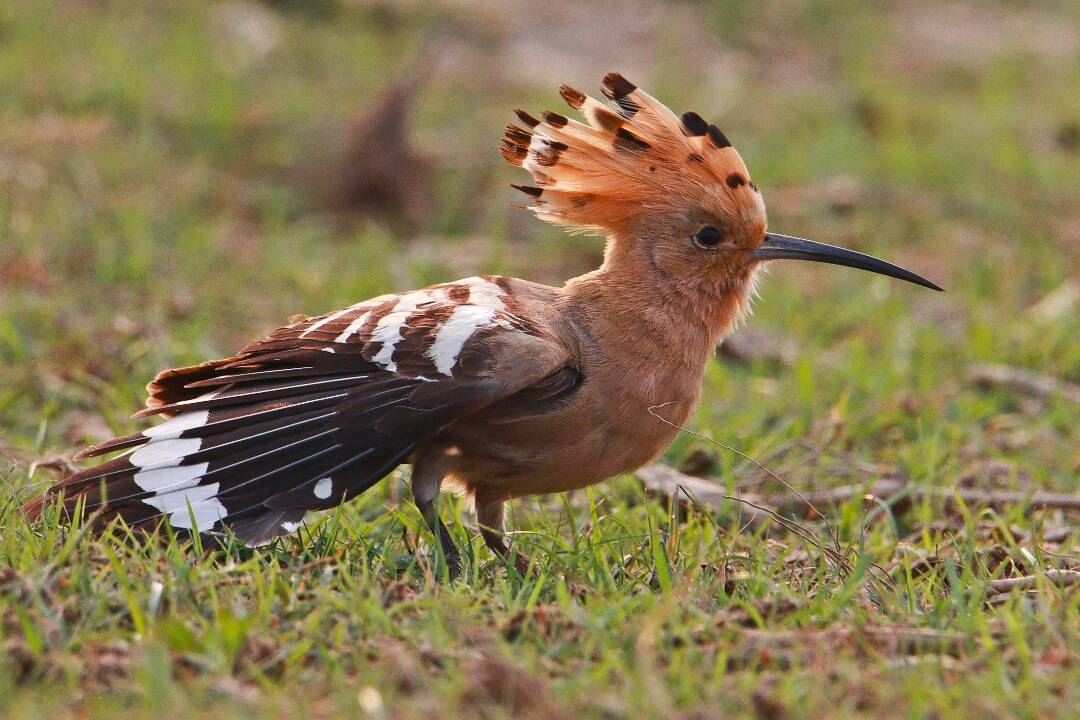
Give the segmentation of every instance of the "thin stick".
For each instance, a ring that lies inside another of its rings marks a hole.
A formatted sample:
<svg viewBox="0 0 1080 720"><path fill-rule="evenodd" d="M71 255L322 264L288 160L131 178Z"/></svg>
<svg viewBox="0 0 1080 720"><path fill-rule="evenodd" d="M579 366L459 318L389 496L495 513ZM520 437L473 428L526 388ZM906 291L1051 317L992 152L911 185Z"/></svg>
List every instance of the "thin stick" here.
<svg viewBox="0 0 1080 720"><path fill-rule="evenodd" d="M738 455L768 474L790 490L817 514L824 522L834 544L836 551L840 551L838 535L828 518L821 512L792 486L777 474L745 453L709 437L682 427L657 414L656 410L661 408L665 405L657 405L649 408L649 413L672 428L713 444Z"/></svg>
<svg viewBox="0 0 1080 720"><path fill-rule="evenodd" d="M959 501L969 505L994 507L998 509L1021 504L1031 509L1056 509L1080 511L1080 494L1057 493L1038 491L992 491L970 488L953 488L916 485L893 479L881 479L869 485L845 485L822 491L806 492L791 495L777 494L763 496L745 495L752 500L780 512L794 512L805 506L807 501L823 507L832 507L846 503L854 497L868 495L887 500L900 496L913 500L928 498L940 500L950 506ZM659 484L679 482L696 488L713 483L683 474L667 466L653 465L637 471L636 476L646 484L660 490ZM714 493L703 493L707 498ZM815 513L821 514L815 507Z"/></svg>
<svg viewBox="0 0 1080 720"><path fill-rule="evenodd" d="M969 367L968 376L971 381L982 387L1002 386L1027 395L1043 398L1050 398L1059 395L1074 403L1080 403L1080 385L1076 384L1047 375L1042 375L1020 368L997 364L976 364Z"/></svg>
<svg viewBox="0 0 1080 720"><path fill-rule="evenodd" d="M1047 569L1040 575L1033 575L995 580L988 583L987 588L988 595L1006 594L1015 589L1020 589L1024 590L1033 589L1037 587L1041 577L1051 584L1061 588L1080 585L1080 571L1061 569Z"/></svg>

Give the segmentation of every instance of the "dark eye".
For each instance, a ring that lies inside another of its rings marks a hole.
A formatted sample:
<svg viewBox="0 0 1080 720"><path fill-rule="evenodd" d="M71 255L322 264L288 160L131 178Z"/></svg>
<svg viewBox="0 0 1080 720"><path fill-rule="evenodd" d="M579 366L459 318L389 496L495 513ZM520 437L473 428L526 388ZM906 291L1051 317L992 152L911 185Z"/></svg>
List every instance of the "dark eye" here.
<svg viewBox="0 0 1080 720"><path fill-rule="evenodd" d="M703 226L695 235L693 239L695 243L699 248L706 249L714 249L723 243L723 238L721 234L715 227L709 226Z"/></svg>

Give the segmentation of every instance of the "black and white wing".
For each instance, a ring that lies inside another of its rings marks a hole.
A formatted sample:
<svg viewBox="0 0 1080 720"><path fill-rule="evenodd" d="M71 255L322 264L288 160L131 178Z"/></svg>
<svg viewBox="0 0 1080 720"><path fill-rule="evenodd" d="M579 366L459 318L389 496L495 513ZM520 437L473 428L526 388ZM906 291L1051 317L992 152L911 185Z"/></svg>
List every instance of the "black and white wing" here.
<svg viewBox="0 0 1080 720"><path fill-rule="evenodd" d="M333 507L363 492L404 461L428 438L462 417L562 373L570 362L568 352L514 312L502 278L478 277L403 294L382 296L328 315L292 323L247 346L234 357L162 372L148 386L148 407L138 415L164 415L168 420L149 429L84 450L77 459L124 451L121 455L68 477L50 489L48 497L62 494L68 512L83 501L87 513L103 509L98 521L103 525L120 516L129 526L153 529L166 519L175 528L203 532L229 530L251 545L294 531L307 511ZM43 498L27 507L32 515L40 512Z"/></svg>

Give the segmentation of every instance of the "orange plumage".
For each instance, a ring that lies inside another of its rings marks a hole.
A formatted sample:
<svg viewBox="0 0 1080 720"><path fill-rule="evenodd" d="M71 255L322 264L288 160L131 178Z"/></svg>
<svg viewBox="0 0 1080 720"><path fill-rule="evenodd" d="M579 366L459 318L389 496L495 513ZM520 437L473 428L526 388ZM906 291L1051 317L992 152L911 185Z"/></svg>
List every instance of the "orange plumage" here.
<svg viewBox="0 0 1080 720"><path fill-rule="evenodd" d="M535 185L518 187L533 199L532 211L546 221L604 232L609 238L602 267L555 288L509 277L483 276L380 297L283 326L231 357L160 373L148 386L147 414L163 415L165 422L83 452L83 457L122 453L64 479L48 491L70 511L80 502L98 514L99 528L117 520L149 531L166 522L181 531L233 536L253 546L295 531L307 511L333 508L365 491L399 464L410 463L415 504L439 536L453 575L461 560L439 518L435 502L444 481L473 498L485 542L503 556L510 551L502 535L504 502L518 496L579 488L636 468L662 452L699 399L701 375L716 344L746 310L762 262L789 257L851 266L937 287L909 271L852 251L766 231L765 204L742 159L721 131L692 112L678 116L617 73L604 77L604 92L612 107L563 85L561 95L586 118L585 124L548 111L539 119L518 110L523 126L508 125L500 150L506 159L530 172ZM30 516L40 516L42 499L28 505ZM667 422L652 415L660 407Z"/></svg>
<svg viewBox="0 0 1080 720"><path fill-rule="evenodd" d="M528 129L508 124L500 149L506 159L530 172L536 185L519 187L534 199L532 209L544 220L617 233L634 216L659 210L677 210L688 206L765 225L765 205L740 155L720 130L691 111L680 117L620 75L610 72L604 79L604 95L615 104L613 108L564 84L559 92L571 107L581 112L588 123L582 123L552 112L541 113L542 121L520 110L516 113Z"/></svg>

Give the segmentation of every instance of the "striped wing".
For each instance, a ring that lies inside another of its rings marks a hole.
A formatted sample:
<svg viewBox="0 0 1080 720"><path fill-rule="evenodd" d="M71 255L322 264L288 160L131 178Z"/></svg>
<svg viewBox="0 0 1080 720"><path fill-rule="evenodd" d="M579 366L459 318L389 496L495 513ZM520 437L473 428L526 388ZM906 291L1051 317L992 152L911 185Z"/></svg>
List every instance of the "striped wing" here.
<svg viewBox="0 0 1080 720"><path fill-rule="evenodd" d="M533 386L545 387L566 373L568 354L511 311L500 278L472 278L405 294L385 296L334 313L284 326L230 358L160 373L149 385L148 407L140 415L162 415L169 419L144 431L94 446L76 457L85 458L123 450L119 456L68 477L50 490L50 495L63 494L69 511L82 499L88 511L103 509L101 524L120 516L131 526L153 529L165 518L174 528L204 532L228 529L251 545L294 531L307 511L333 507L362 493L402 462L423 442L459 418ZM30 511L40 512L41 500Z"/></svg>

